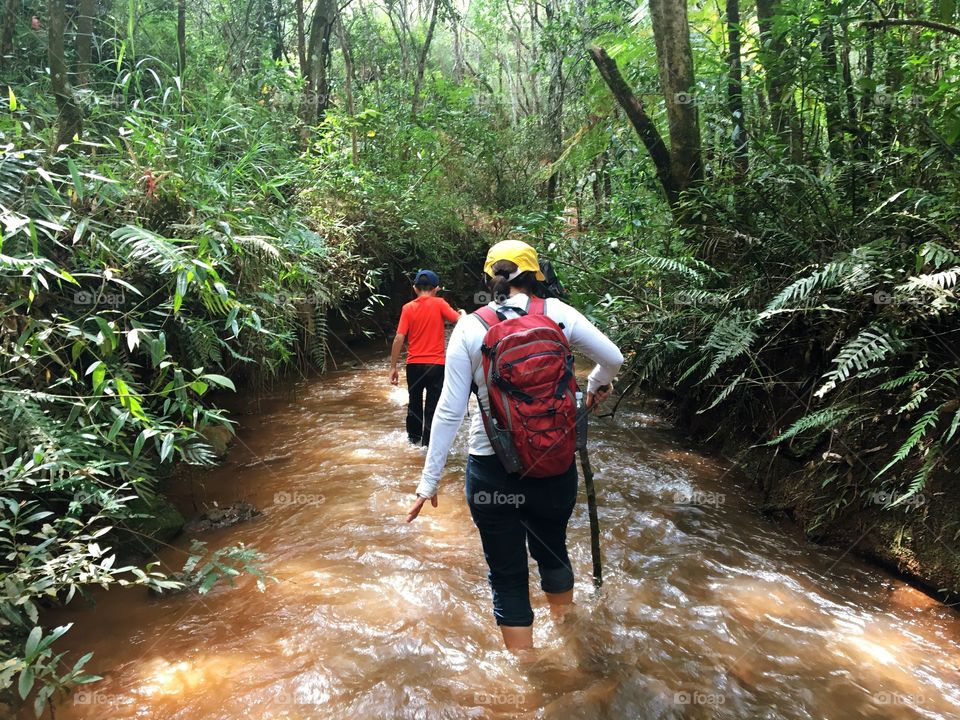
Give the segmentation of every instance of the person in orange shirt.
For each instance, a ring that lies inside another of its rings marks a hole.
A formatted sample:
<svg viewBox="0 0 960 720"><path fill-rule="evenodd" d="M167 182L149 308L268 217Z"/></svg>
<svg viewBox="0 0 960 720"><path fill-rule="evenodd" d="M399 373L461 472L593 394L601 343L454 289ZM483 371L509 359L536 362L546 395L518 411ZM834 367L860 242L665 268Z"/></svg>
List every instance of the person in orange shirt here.
<svg viewBox="0 0 960 720"><path fill-rule="evenodd" d="M439 297L440 283L438 275L431 270L421 269L414 278L414 288L417 298L403 306L395 338L392 344L390 378L391 384L398 385L399 379L398 363L405 339L408 345L406 367L406 377L409 399L406 423L408 438L415 445L429 446L430 428L443 385L445 356L445 320L453 323L466 313L462 310L458 313L443 299Z"/></svg>

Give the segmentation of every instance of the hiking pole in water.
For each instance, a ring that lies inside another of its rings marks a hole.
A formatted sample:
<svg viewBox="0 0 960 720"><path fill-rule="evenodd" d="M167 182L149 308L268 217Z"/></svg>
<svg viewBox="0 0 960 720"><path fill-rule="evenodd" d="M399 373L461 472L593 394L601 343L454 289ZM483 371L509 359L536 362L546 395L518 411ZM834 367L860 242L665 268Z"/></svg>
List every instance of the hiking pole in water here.
<svg viewBox="0 0 960 720"><path fill-rule="evenodd" d="M593 579L595 588L599 589L602 584L602 569L600 547L600 534L594 480L587 448L585 447L579 450L584 477L590 526L592 560L593 564Z"/></svg>
<svg viewBox="0 0 960 720"><path fill-rule="evenodd" d="M602 585L602 564L600 546L600 533L594 479L589 457L587 445L587 431L588 417L592 408L585 406L582 401L582 394L578 392L577 397L578 414L576 428L578 449L584 478L590 527L591 551L593 567L593 580L595 588L599 589Z"/></svg>

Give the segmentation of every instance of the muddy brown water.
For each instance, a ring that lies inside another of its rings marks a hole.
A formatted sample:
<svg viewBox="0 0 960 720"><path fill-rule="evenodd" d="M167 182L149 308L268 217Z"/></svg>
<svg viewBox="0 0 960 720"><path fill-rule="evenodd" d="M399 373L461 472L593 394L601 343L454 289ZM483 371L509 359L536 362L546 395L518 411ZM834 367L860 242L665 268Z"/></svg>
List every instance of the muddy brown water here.
<svg viewBox="0 0 960 720"><path fill-rule="evenodd" d="M74 693L57 708L57 719L403 718L960 718L960 622L954 612L842 551L819 548L757 515L756 501L725 462L704 456L686 446L663 420L635 406L621 406L615 419L593 422L591 446L599 497L606 582L595 598L590 581L588 522L582 495L568 533L577 583L575 612L563 626L553 625L531 572L540 660L528 667L503 652L491 612L485 565L463 495L464 437L462 430L442 483L439 509L428 508L412 526L403 521L424 455L403 434L404 392L389 388L383 357L303 383L287 394L260 400L256 412L242 416L238 442L225 465L180 483L175 496L183 506L245 499L265 511L259 519L204 535L212 547L241 542L258 548L274 581L261 593L249 578L198 594L150 600L142 589L105 592L92 609L78 604L47 618L48 623L75 622L61 649L96 652L89 668L105 678ZM170 566L181 566L189 543L186 537L161 555Z"/></svg>

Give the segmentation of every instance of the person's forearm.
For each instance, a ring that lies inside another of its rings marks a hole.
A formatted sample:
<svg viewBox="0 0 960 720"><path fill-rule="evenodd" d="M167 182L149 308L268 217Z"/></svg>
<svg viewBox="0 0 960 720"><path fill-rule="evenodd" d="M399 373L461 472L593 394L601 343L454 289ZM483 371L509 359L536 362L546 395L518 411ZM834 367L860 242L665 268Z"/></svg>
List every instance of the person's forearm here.
<svg viewBox="0 0 960 720"><path fill-rule="evenodd" d="M424 498L434 496L449 453L466 411L470 396L473 372L470 356L462 344L462 326L458 325L451 339L447 355L443 388L434 414L427 455L416 493Z"/></svg>
<svg viewBox="0 0 960 720"><path fill-rule="evenodd" d="M571 343L578 350L594 361L596 365L588 377L587 391L594 394L600 387L608 385L615 377L624 361L623 355L617 346L598 329L581 315L577 315L573 324Z"/></svg>
<svg viewBox="0 0 960 720"><path fill-rule="evenodd" d="M397 369L401 354L405 338L405 336L401 334L397 334L394 339L391 350L391 369Z"/></svg>

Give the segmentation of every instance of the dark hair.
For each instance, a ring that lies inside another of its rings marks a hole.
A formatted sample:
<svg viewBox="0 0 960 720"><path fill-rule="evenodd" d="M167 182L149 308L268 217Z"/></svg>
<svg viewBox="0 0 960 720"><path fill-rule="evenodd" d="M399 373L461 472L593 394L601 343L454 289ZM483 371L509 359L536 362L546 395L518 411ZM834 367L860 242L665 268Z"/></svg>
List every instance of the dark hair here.
<svg viewBox="0 0 960 720"><path fill-rule="evenodd" d="M510 294L510 288L514 287L528 294L533 294L537 286L536 273L529 271L522 272L511 281L508 277L518 270L518 266L513 262L506 260L500 260L492 265L493 275L487 279L487 288L497 303L502 304Z"/></svg>

